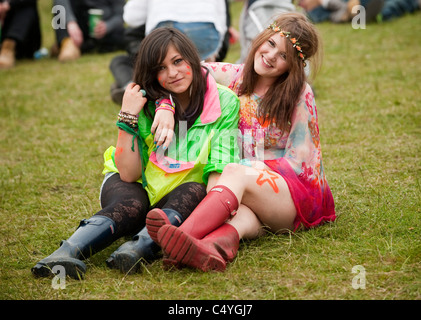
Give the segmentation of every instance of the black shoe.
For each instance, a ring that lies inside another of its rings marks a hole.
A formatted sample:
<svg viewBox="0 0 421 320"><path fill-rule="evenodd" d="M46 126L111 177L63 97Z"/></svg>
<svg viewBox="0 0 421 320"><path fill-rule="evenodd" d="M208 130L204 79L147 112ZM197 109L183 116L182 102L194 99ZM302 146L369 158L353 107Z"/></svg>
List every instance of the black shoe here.
<svg viewBox="0 0 421 320"><path fill-rule="evenodd" d="M31 270L35 277L48 277L54 274L53 270L55 266L60 266L64 267L66 275L74 279L83 279L86 272L86 264L80 261L88 258L97 252L103 249L112 243L115 239L115 225L114 221L107 217L98 215L81 221L79 226L72 236L67 240L62 241L61 246L49 256L38 262Z"/></svg>
<svg viewBox="0 0 421 320"><path fill-rule="evenodd" d="M55 266L63 266L65 270L65 274L70 277L74 279L83 279L87 269L85 263L79 259L71 256L76 256L75 251L79 251L71 245L66 241L64 239L61 243L60 248L55 251L54 253L38 262L31 270L34 275L38 277L48 277L53 275L55 270L54 269Z"/></svg>
<svg viewBox="0 0 421 320"><path fill-rule="evenodd" d="M150 262L157 259L160 255L161 249L150 237L146 227L144 227L140 232L133 237L132 241L129 241L120 246L116 251L114 251L106 261L107 267L114 269L118 269L122 272L128 274L132 274L140 271L141 262ZM183 220L181 215L177 211L170 209L162 209L168 217L171 224L178 226L182 223Z"/></svg>
<svg viewBox="0 0 421 320"><path fill-rule="evenodd" d="M140 268L141 261L150 262L156 259L161 248L151 239L147 231L146 226L139 233L135 235L131 241L126 242L110 255L110 256L106 261L107 267L114 269L119 269L123 273L132 274L138 272Z"/></svg>

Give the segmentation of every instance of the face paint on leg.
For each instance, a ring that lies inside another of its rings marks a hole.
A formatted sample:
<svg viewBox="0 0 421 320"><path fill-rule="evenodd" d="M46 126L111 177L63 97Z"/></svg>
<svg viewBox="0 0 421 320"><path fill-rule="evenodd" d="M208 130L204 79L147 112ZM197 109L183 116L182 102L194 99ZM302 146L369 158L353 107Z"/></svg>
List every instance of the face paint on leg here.
<svg viewBox="0 0 421 320"><path fill-rule="evenodd" d="M275 193L279 193L279 189L275 181L275 180L279 178L280 177L275 174L265 169L263 169L256 181L256 183L260 186L267 182L271 186Z"/></svg>

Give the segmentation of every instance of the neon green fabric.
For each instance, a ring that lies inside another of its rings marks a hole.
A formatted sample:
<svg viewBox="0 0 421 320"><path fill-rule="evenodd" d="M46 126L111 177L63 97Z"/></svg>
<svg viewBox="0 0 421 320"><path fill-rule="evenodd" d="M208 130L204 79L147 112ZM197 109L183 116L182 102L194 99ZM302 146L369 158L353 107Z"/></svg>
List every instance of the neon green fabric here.
<svg viewBox="0 0 421 320"><path fill-rule="evenodd" d="M143 140L141 144L144 148L140 152L146 166L144 173L147 183L146 189L152 206L156 204L160 199L179 185L186 182L195 182L207 184L210 172L221 172L228 163L239 163L239 150L237 140L239 112L239 101L235 93L226 87L215 84L214 97L205 100L203 111L189 130L186 130L186 125L182 122L175 129L175 136L169 148L165 151L160 148L156 149L150 129L153 121L146 116L143 109L139 115L139 127L138 136ZM115 147L111 146L104 152L104 167L103 174L110 172L118 172L114 161ZM154 115L155 107L154 103L150 102L146 107L150 108L151 114ZM212 95L212 88L207 87L211 97ZM137 181L142 183L142 178Z"/></svg>

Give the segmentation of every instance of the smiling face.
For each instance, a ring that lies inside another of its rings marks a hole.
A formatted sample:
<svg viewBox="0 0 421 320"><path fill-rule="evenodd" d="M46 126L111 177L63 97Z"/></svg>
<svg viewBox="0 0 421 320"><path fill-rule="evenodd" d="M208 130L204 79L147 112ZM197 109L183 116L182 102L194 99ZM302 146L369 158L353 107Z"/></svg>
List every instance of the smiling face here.
<svg viewBox="0 0 421 320"><path fill-rule="evenodd" d="M282 37L279 33L275 33L257 49L254 58L254 69L258 76L274 80L284 73L289 69L286 58L286 45L287 45L285 37Z"/></svg>
<svg viewBox="0 0 421 320"><path fill-rule="evenodd" d="M188 90L193 81L193 77L191 67L189 64L182 56L173 45L169 45L167 53L165 58L159 66L157 77L159 84L164 88L178 96L182 96L188 94Z"/></svg>

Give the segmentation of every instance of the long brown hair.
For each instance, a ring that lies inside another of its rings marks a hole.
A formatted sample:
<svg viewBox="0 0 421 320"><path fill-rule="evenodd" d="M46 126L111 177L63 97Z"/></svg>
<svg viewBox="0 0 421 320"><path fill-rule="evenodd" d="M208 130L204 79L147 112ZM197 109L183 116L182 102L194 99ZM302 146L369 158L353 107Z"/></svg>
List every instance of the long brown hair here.
<svg viewBox="0 0 421 320"><path fill-rule="evenodd" d="M284 131L288 129L288 124L291 120L294 109L297 104L307 79L305 73L303 60L298 57L298 53L290 41L286 39L286 60L289 67L288 71L278 77L265 94L258 108L258 117L265 122L275 123L277 127ZM311 61L311 69L314 77L320 65L320 58L318 54L321 45L318 33L314 26L303 14L297 13L286 13L281 15L274 21L282 30L290 32L290 36L296 38L299 43L307 61ZM240 87L239 95L249 95L253 93L258 80L258 76L254 69L254 59L256 52L275 32L271 29L266 29L256 37L251 46L250 52L245 62L243 76L243 81Z"/></svg>
<svg viewBox="0 0 421 320"><path fill-rule="evenodd" d="M140 85L147 93L147 98L154 101L160 98L164 97L168 98L171 92L161 86L158 81L157 76L159 67L165 58L169 47L172 44L181 55L189 64L192 70L193 80L190 88L191 98L189 106L184 111L176 107L175 119L176 123L181 120L186 120L189 128L201 113L203 109L204 97L206 90L206 77L203 77L199 54L193 42L185 35L177 29L168 27L163 27L154 30L147 36L143 39L138 52L135 65L133 81ZM145 108L145 113L152 118L149 108ZM179 104L175 96L171 96L176 106Z"/></svg>

